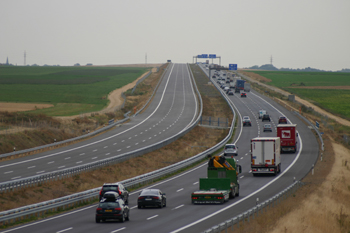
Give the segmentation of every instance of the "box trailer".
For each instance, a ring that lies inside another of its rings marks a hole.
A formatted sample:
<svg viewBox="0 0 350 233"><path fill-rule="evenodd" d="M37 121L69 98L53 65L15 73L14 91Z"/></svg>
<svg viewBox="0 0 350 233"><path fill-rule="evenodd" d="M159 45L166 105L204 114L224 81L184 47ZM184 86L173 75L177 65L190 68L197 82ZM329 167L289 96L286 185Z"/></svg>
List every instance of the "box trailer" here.
<svg viewBox="0 0 350 233"><path fill-rule="evenodd" d="M281 124L277 125L277 137L279 137L281 142L281 153L286 152L290 152L295 153L297 150L297 137L296 124Z"/></svg>
<svg viewBox="0 0 350 233"><path fill-rule="evenodd" d="M258 137L251 139L251 170L253 175L260 174L273 174L275 175L281 171L280 143L280 137Z"/></svg>

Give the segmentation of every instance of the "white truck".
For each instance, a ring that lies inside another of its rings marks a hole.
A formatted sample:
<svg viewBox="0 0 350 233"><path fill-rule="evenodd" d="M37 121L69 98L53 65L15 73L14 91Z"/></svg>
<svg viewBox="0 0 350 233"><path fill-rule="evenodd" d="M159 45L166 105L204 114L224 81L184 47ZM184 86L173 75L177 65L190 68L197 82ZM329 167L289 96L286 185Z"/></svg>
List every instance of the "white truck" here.
<svg viewBox="0 0 350 233"><path fill-rule="evenodd" d="M246 82L244 84L244 91L246 92L250 92L250 83Z"/></svg>
<svg viewBox="0 0 350 233"><path fill-rule="evenodd" d="M271 174L275 175L281 171L281 167L280 146L281 146L279 137L258 137L251 139L251 170L253 175L262 174Z"/></svg>

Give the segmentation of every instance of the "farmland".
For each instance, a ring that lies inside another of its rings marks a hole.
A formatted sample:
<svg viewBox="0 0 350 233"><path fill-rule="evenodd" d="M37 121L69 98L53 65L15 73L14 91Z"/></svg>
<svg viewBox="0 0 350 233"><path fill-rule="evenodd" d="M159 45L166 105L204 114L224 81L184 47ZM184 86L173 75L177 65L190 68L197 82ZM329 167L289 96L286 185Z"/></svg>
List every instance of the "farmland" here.
<svg viewBox="0 0 350 233"><path fill-rule="evenodd" d="M330 112L348 119L350 118L350 89L345 89L350 86L350 73L317 72L300 72L268 71L255 71L253 72L272 80L268 84L285 90L311 102L314 104L319 106Z"/></svg>
<svg viewBox="0 0 350 233"><path fill-rule="evenodd" d="M53 116L76 115L82 112L95 111L100 110L108 104L107 95L113 90L121 87L133 81L147 71L147 68L123 67L15 67L0 67L0 102L36 103L54 104L53 108L42 109L34 110L35 113L44 113Z"/></svg>

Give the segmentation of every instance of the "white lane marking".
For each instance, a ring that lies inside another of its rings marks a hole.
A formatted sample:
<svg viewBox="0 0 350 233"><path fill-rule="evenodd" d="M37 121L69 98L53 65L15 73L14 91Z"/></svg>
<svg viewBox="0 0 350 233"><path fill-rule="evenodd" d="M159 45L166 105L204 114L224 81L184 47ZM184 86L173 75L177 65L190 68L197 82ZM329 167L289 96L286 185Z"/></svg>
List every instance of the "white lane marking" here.
<svg viewBox="0 0 350 233"><path fill-rule="evenodd" d="M19 227L10 229L2 232L3 233L11 232L16 230L24 228L35 225L40 224L44 222L50 221L55 219L63 217L69 215L86 210L92 208L96 208L96 205L93 205L82 209L80 209L76 211L69 212L65 214L64 214L54 217L48 219L44 219L44 220L31 223L26 225L20 226Z"/></svg>
<svg viewBox="0 0 350 233"><path fill-rule="evenodd" d="M241 161L243 158L244 157L241 157Z"/></svg>
<svg viewBox="0 0 350 233"><path fill-rule="evenodd" d="M81 153L80 156L83 155L85 155L85 153Z"/></svg>
<svg viewBox="0 0 350 233"><path fill-rule="evenodd" d="M158 217L158 215L155 215L153 216L146 219L148 220Z"/></svg>
<svg viewBox="0 0 350 233"><path fill-rule="evenodd" d="M183 190L185 188L182 188L178 190L176 191L179 192Z"/></svg>
<svg viewBox="0 0 350 233"><path fill-rule="evenodd" d="M99 158L97 157L93 157L92 160L95 159Z"/></svg>
<svg viewBox="0 0 350 233"><path fill-rule="evenodd" d="M127 138L130 139L132 139L132 137Z"/></svg>
<svg viewBox="0 0 350 233"><path fill-rule="evenodd" d="M130 209L133 209L137 207L138 206L132 206L134 207L130 207Z"/></svg>
<svg viewBox="0 0 350 233"><path fill-rule="evenodd" d="M37 174L45 172L45 170L43 171L36 172Z"/></svg>
<svg viewBox="0 0 350 233"><path fill-rule="evenodd" d="M55 232L57 233L61 233L66 231L71 230L74 228L72 227L59 231Z"/></svg>
<svg viewBox="0 0 350 233"><path fill-rule="evenodd" d="M8 174L14 172L12 171L7 171L9 172L4 172L4 174Z"/></svg>
<svg viewBox="0 0 350 233"><path fill-rule="evenodd" d="M52 162L48 162L47 164L51 164L55 162L56 161L50 161Z"/></svg>
<svg viewBox="0 0 350 233"><path fill-rule="evenodd" d="M125 142L125 140L120 141L123 142Z"/></svg>
<svg viewBox="0 0 350 233"><path fill-rule="evenodd" d="M107 153L104 155L109 155L111 153Z"/></svg>
<svg viewBox="0 0 350 233"><path fill-rule="evenodd" d="M199 183L198 181L194 183L192 184L195 185Z"/></svg>
<svg viewBox="0 0 350 233"><path fill-rule="evenodd" d="M11 178L12 179L17 179L22 177L20 176Z"/></svg>
<svg viewBox="0 0 350 233"><path fill-rule="evenodd" d="M152 137L149 137L150 140Z"/></svg>
<svg viewBox="0 0 350 233"><path fill-rule="evenodd" d="M244 178L244 176L240 176L242 177L238 177L240 178Z"/></svg>
<svg viewBox="0 0 350 233"><path fill-rule="evenodd" d="M77 162L75 163L77 164L82 163L84 161L79 161Z"/></svg>
<svg viewBox="0 0 350 233"><path fill-rule="evenodd" d="M135 143L135 145L138 145L140 143Z"/></svg>
<svg viewBox="0 0 350 233"><path fill-rule="evenodd" d="M118 144L116 143L112 144L114 145Z"/></svg>
<svg viewBox="0 0 350 233"><path fill-rule="evenodd" d="M65 160L67 160L71 158L72 157L69 157L65 158Z"/></svg>
<svg viewBox="0 0 350 233"><path fill-rule="evenodd" d="M63 168L66 166L61 166L59 167L58 168L58 169Z"/></svg>
<svg viewBox="0 0 350 233"><path fill-rule="evenodd" d="M184 206L184 204L179 206L178 206L174 208L175 209L173 210L178 209Z"/></svg>
<svg viewBox="0 0 350 233"><path fill-rule="evenodd" d="M145 140L141 141L143 142L147 141Z"/></svg>
<svg viewBox="0 0 350 233"><path fill-rule="evenodd" d="M127 148L130 148L132 146L127 146Z"/></svg>
<svg viewBox="0 0 350 233"><path fill-rule="evenodd" d="M103 147L106 148L108 148L108 146Z"/></svg>
<svg viewBox="0 0 350 233"><path fill-rule="evenodd" d="M118 232L127 228L125 227L118 229L111 232L112 233Z"/></svg>
<svg viewBox="0 0 350 233"><path fill-rule="evenodd" d="M138 135L135 135L136 138Z"/></svg>
<svg viewBox="0 0 350 233"><path fill-rule="evenodd" d="M98 150L96 149L94 150L92 151L95 152Z"/></svg>
<svg viewBox="0 0 350 233"><path fill-rule="evenodd" d="M140 132L140 134L143 134L143 132Z"/></svg>
<svg viewBox="0 0 350 233"><path fill-rule="evenodd" d="M119 151L121 151L121 149L116 150Z"/></svg>
<svg viewBox="0 0 350 233"><path fill-rule="evenodd" d="M35 168L37 166L30 166L32 167L28 167L28 169Z"/></svg>

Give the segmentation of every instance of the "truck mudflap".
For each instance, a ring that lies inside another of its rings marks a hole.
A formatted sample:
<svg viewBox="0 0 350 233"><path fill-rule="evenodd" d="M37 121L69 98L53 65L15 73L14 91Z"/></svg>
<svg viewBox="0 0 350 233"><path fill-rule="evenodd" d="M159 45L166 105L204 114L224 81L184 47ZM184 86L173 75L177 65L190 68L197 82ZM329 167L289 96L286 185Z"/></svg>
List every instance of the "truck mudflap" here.
<svg viewBox="0 0 350 233"><path fill-rule="evenodd" d="M226 190L221 190L217 191L197 191L193 193L192 193L191 197L193 205L194 204L221 204L229 200L229 194L230 192Z"/></svg>
<svg viewBox="0 0 350 233"><path fill-rule="evenodd" d="M280 164L279 166L259 167L253 167L252 166L251 171L253 175L258 174L276 174L280 172Z"/></svg>

